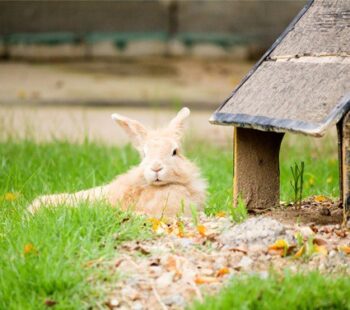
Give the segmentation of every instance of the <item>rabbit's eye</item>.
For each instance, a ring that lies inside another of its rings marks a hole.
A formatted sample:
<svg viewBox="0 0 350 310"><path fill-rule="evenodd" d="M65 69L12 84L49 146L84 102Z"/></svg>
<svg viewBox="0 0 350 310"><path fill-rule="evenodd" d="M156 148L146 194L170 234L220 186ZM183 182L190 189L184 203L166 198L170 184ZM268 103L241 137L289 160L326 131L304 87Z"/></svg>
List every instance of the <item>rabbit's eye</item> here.
<svg viewBox="0 0 350 310"><path fill-rule="evenodd" d="M177 149L174 149L172 155L172 156L176 156L177 154Z"/></svg>

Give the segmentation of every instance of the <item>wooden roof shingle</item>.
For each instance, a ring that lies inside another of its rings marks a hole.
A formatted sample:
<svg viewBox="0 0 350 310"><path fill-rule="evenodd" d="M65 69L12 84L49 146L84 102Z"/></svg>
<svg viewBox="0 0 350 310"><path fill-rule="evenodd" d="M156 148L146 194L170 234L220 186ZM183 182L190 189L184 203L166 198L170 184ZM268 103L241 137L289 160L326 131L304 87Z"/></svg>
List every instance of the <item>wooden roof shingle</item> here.
<svg viewBox="0 0 350 310"><path fill-rule="evenodd" d="M269 131L285 132L289 131L302 133L317 136L321 136L328 127L337 123L350 108L350 0L313 0L308 3L279 38L236 88L231 95L212 116L210 121L215 124L231 125Z"/></svg>

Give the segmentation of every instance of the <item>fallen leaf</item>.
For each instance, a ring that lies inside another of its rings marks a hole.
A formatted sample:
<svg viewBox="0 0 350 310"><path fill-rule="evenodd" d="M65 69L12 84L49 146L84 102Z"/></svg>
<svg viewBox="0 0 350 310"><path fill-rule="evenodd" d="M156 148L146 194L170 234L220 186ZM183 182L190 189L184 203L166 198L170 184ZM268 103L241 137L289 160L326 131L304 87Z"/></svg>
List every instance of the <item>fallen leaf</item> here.
<svg viewBox="0 0 350 310"><path fill-rule="evenodd" d="M340 246L339 245L338 250L343 252L348 255L350 254L350 246L346 246L346 245L344 246Z"/></svg>
<svg viewBox="0 0 350 310"><path fill-rule="evenodd" d="M165 265L165 267L166 267L168 271L173 271L177 269L177 262L176 258L172 255L169 255L167 258Z"/></svg>
<svg viewBox="0 0 350 310"><path fill-rule="evenodd" d="M149 255L151 252L147 249L142 246L139 245L137 246L133 249L139 252L144 255Z"/></svg>
<svg viewBox="0 0 350 310"><path fill-rule="evenodd" d="M278 240L276 240L276 242L268 247L268 252L271 254L277 254L281 256L286 256L288 252L289 246L288 242L286 240L280 239Z"/></svg>
<svg viewBox="0 0 350 310"><path fill-rule="evenodd" d="M168 227L164 222L156 218L150 218L149 221L150 221L152 225L152 229L154 233L160 234L166 232Z"/></svg>
<svg viewBox="0 0 350 310"><path fill-rule="evenodd" d="M177 227L177 236L181 238L184 238L185 237L184 224L182 221L178 220L176 223Z"/></svg>
<svg viewBox="0 0 350 310"><path fill-rule="evenodd" d="M244 254L247 254L248 253L246 249L235 247L231 248L228 250L235 252L240 252Z"/></svg>
<svg viewBox="0 0 350 310"><path fill-rule="evenodd" d="M326 248L326 247L321 245L321 246L315 244L314 247L314 252L319 253L325 256L329 253L328 252Z"/></svg>
<svg viewBox="0 0 350 310"><path fill-rule="evenodd" d="M218 217L225 217L226 216L226 212L222 211L218 211L220 212L217 212L215 216Z"/></svg>
<svg viewBox="0 0 350 310"><path fill-rule="evenodd" d="M203 225L197 225L197 230L202 237L204 237L206 234L206 227Z"/></svg>
<svg viewBox="0 0 350 310"><path fill-rule="evenodd" d="M311 224L310 227L311 230L315 233L319 232L318 231L318 229L316 225L315 224Z"/></svg>
<svg viewBox="0 0 350 310"><path fill-rule="evenodd" d="M294 256L294 258L300 258L305 252L305 245L303 245L296 253Z"/></svg>
<svg viewBox="0 0 350 310"><path fill-rule="evenodd" d="M269 254L275 255L276 254L282 256L286 256L288 251L289 246L287 241L282 239L278 239L280 240L275 240L277 241L273 244L269 246L268 250Z"/></svg>
<svg viewBox="0 0 350 310"><path fill-rule="evenodd" d="M229 269L226 267L219 269L216 274L217 277L222 277L227 274L229 274Z"/></svg>
<svg viewBox="0 0 350 310"><path fill-rule="evenodd" d="M269 249L268 252L270 255L278 255L282 257L283 255L284 257L285 251L284 249Z"/></svg>
<svg viewBox="0 0 350 310"><path fill-rule="evenodd" d="M316 195L318 196L314 196L314 201L320 203L330 200L325 196L321 195Z"/></svg>
<svg viewBox="0 0 350 310"><path fill-rule="evenodd" d="M217 282L217 279L215 277L205 276L198 276L198 274L195 278L195 283L199 285L204 284L213 283Z"/></svg>
<svg viewBox="0 0 350 310"><path fill-rule="evenodd" d="M345 238L347 235L347 234L346 230L334 230L334 231L337 236L341 238Z"/></svg>
<svg viewBox="0 0 350 310"><path fill-rule="evenodd" d="M25 255L35 252L35 248L33 244L31 243L29 243L25 245L24 248L24 253Z"/></svg>
<svg viewBox="0 0 350 310"><path fill-rule="evenodd" d="M58 303L55 301L50 299L46 299L45 302L44 302L47 307L51 307L56 305Z"/></svg>
<svg viewBox="0 0 350 310"><path fill-rule="evenodd" d="M313 240L313 244L318 245L316 246L320 246L327 245L327 242L325 240L318 238L314 238Z"/></svg>
<svg viewBox="0 0 350 310"><path fill-rule="evenodd" d="M287 241L283 240L285 239L278 239L280 240L276 240L275 243L269 246L269 249L274 250L283 249L288 248L289 245L288 245Z"/></svg>

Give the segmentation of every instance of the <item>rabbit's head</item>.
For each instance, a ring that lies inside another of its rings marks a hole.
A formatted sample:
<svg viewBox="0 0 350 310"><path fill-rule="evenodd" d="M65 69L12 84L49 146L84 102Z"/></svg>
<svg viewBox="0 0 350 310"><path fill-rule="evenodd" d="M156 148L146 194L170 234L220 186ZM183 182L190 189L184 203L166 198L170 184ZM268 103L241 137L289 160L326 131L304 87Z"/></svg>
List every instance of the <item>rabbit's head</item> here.
<svg viewBox="0 0 350 310"><path fill-rule="evenodd" d="M172 183L183 184L189 181L196 169L182 154L181 145L181 139L183 135L185 119L191 114L189 108L183 108L178 113L170 122L166 128L154 130L149 130L139 122L117 114L112 114L112 119L116 121L125 131L129 136L133 144L140 153L142 160L140 165L143 169L143 173L146 183L159 186Z"/></svg>

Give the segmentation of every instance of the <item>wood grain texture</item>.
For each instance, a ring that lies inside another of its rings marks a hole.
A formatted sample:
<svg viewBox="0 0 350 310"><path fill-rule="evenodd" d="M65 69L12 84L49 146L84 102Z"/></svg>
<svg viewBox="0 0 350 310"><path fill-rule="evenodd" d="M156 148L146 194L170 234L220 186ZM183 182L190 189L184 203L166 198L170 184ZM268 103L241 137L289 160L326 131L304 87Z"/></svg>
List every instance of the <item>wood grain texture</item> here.
<svg viewBox="0 0 350 310"><path fill-rule="evenodd" d="M285 129L292 131L298 131L316 135L321 134L326 123L331 123L329 117L333 115L336 123L342 116L342 109L348 102L341 99L350 91L350 64L328 63L279 62L266 61L256 71L222 107L218 112L227 115L236 115L237 119L233 118L231 124L241 127L248 127L272 131L274 126L280 126L281 131ZM340 113L335 113L337 109ZM278 124L273 120L278 120Z"/></svg>
<svg viewBox="0 0 350 310"><path fill-rule="evenodd" d="M270 56L273 59L280 57L331 55L336 55L340 56L345 55L350 56L350 0L314 0L312 5L295 26L275 49Z"/></svg>
<svg viewBox="0 0 350 310"><path fill-rule="evenodd" d="M342 174L341 172L342 180L342 196L344 215L344 224L346 224L347 220L350 215L350 113L349 111L342 121L342 161L341 159L342 165Z"/></svg>
<svg viewBox="0 0 350 310"><path fill-rule="evenodd" d="M280 191L279 149L284 135L283 133L264 132L256 130L241 128L235 128L234 141L235 150L234 151L234 206L237 206L238 198L241 197L244 201L248 209L262 209L274 207L279 205Z"/></svg>

